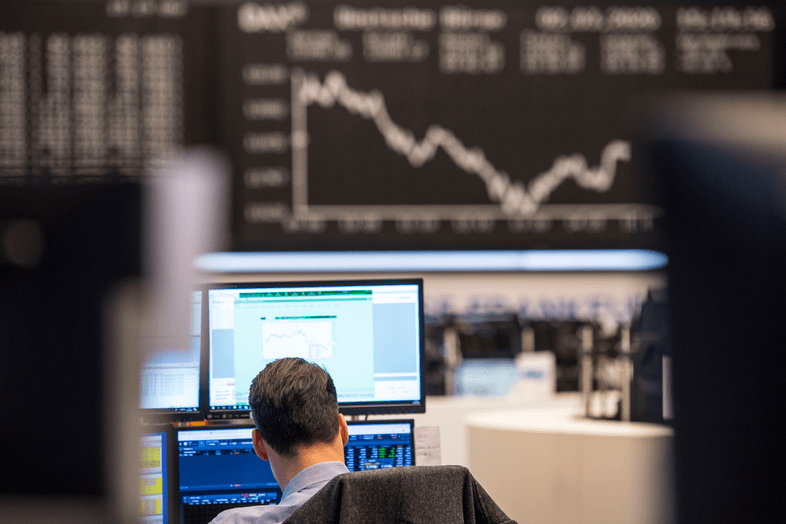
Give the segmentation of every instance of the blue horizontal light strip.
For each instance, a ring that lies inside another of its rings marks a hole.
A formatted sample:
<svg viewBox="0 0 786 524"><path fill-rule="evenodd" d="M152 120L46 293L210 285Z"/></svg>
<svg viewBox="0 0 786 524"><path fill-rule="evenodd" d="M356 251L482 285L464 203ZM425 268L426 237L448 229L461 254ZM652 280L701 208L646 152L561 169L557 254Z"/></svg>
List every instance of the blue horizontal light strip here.
<svg viewBox="0 0 786 524"><path fill-rule="evenodd" d="M641 271L661 269L667 264L667 257L660 252L645 250L524 250L520 251L413 251L393 252L371 251L327 252L226 252L205 254L196 259L195 264L198 269L209 272L230 273L268 273L333 272L347 273L364 272L429 272L502 271Z"/></svg>

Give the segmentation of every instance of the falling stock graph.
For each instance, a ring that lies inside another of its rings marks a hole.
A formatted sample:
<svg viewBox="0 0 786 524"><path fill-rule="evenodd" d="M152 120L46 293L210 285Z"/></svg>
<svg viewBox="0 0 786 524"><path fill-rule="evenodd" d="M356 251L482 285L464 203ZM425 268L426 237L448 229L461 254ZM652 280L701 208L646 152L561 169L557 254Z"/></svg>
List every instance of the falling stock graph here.
<svg viewBox="0 0 786 524"><path fill-rule="evenodd" d="M430 0L413 5L350 5L343 2L294 1L277 4L248 2L227 17L226 24L238 28L226 42L226 58L234 63L238 100L232 126L238 178L236 228L241 245L250 249L297 250L612 248L651 247L660 240L656 225L659 215L656 187L636 146L635 104L649 93L673 89L770 88L773 19L768 9L722 11L646 6L565 6L471 0L460 5ZM704 23L711 24L719 39L703 39ZM711 42L724 42L728 49L711 48ZM260 111L243 113L248 104ZM731 37L742 30L745 38Z"/></svg>
<svg viewBox="0 0 786 524"><path fill-rule="evenodd" d="M567 179L573 179L580 188L605 193L613 184L617 171L617 162L630 162L631 152L630 142L623 140L612 140L602 149L599 166L589 166L586 157L579 153L557 157L549 169L538 174L526 184L519 180L512 181L508 174L497 169L480 148L466 146L451 130L436 124L429 126L422 140L417 140L414 133L398 124L389 115L384 96L379 90L364 92L352 89L341 72L333 70L325 75L324 82L314 73L307 73L299 68L292 71L293 173L294 186L300 190L293 195L294 209L305 208L308 200L306 162L308 136L306 111L309 106L316 105L326 109L337 105L354 115L372 121L390 150L406 158L412 168L419 168L434 158L441 147L458 168L483 180L489 200L497 204L504 217L532 217L544 201Z"/></svg>
<svg viewBox="0 0 786 524"><path fill-rule="evenodd" d="M332 325L330 321L308 321L290 322L264 322L262 328L262 350L263 358L267 360L273 360L286 357L299 357L311 361L329 359L333 354Z"/></svg>

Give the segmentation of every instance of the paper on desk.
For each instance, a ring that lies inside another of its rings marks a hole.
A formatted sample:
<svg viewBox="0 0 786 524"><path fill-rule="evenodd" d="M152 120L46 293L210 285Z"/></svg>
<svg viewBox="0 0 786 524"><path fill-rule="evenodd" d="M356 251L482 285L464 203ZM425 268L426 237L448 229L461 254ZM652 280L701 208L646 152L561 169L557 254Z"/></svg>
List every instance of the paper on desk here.
<svg viewBox="0 0 786 524"><path fill-rule="evenodd" d="M442 465L440 435L439 426L416 426L414 430L415 446L415 463L417 466L438 465Z"/></svg>

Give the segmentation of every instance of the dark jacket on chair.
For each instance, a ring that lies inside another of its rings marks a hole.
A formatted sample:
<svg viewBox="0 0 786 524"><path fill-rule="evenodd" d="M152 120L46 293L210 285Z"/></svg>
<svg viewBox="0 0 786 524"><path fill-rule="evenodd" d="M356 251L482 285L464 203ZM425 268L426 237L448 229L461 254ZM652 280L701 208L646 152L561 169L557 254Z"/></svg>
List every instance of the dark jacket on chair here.
<svg viewBox="0 0 786 524"><path fill-rule="evenodd" d="M465 467L457 466L424 466L420 467L404 467L348 473L334 478L286 520L284 524L315 524L319 523L352 524L374 523L439 524L516 524L495 503Z"/></svg>

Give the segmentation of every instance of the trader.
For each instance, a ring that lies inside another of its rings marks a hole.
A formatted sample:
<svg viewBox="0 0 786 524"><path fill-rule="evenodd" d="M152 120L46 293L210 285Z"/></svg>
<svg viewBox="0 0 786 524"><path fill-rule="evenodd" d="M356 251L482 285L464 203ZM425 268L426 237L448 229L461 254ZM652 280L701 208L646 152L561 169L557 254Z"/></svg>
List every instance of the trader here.
<svg viewBox="0 0 786 524"><path fill-rule="evenodd" d="M269 461L273 474L283 493L278 505L255 506L231 509L221 513L213 520L212 524L256 524L281 523L336 475L349 472L344 463L344 447L348 440L348 427L343 415L339 414L336 391L333 381L324 369L299 358L286 358L270 362L253 380L249 395L249 403L256 428L252 430L253 445L256 453L262 460Z"/></svg>

